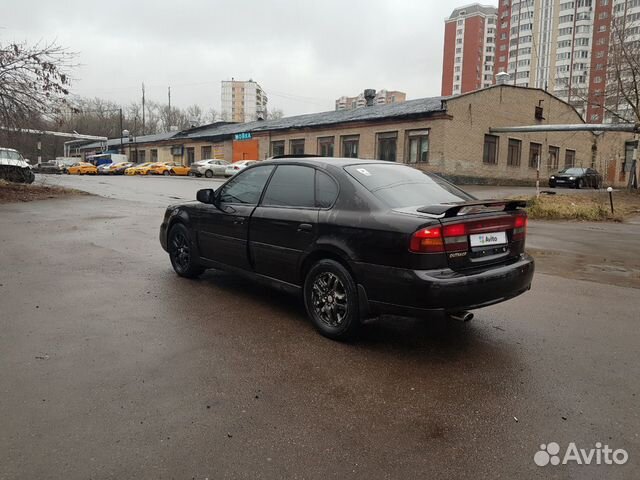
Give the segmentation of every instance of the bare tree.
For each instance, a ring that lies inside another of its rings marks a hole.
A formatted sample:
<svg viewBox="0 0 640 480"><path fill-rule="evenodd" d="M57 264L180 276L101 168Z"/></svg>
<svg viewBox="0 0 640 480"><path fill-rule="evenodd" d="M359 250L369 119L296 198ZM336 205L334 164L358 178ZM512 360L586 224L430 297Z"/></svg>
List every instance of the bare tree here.
<svg viewBox="0 0 640 480"><path fill-rule="evenodd" d="M630 21L628 16L623 15L612 18L611 33L611 39L605 96L604 108L615 120L627 122L640 123L640 21Z"/></svg>
<svg viewBox="0 0 640 480"><path fill-rule="evenodd" d="M220 115L219 115L218 111L213 108L210 108L207 114L205 119L207 123L214 123L219 120Z"/></svg>
<svg viewBox="0 0 640 480"><path fill-rule="evenodd" d="M586 115L589 106L604 112L604 116L614 122L621 122L640 123L640 21L631 19L623 12L612 18L610 31L609 48L607 63L601 70L590 72L591 76L600 77L598 85L603 85L591 92L585 82L576 84L576 77L581 78L582 70L575 71L575 67L568 70L565 77L557 78L557 85L562 87L570 103ZM594 119L586 118L588 122ZM584 78L588 72L584 71Z"/></svg>
<svg viewBox="0 0 640 480"><path fill-rule="evenodd" d="M190 125L191 126L201 126L204 122L204 117L203 112L200 106L195 103L187 108L186 112L185 112Z"/></svg>
<svg viewBox="0 0 640 480"><path fill-rule="evenodd" d="M189 120L185 112L178 108L172 106L171 108L167 105L163 105L160 109L160 121L163 131L168 132L175 126L178 130L183 130L190 127Z"/></svg>
<svg viewBox="0 0 640 480"><path fill-rule="evenodd" d="M284 117L284 113L282 109L274 108L272 109L267 111L266 119L268 120L279 119Z"/></svg>
<svg viewBox="0 0 640 480"><path fill-rule="evenodd" d="M69 93L70 79L68 71L74 66L70 63L75 55L53 42L30 45L26 43L18 43L0 44L0 121L4 126L18 127L35 114L43 116L54 116L66 107L66 97Z"/></svg>

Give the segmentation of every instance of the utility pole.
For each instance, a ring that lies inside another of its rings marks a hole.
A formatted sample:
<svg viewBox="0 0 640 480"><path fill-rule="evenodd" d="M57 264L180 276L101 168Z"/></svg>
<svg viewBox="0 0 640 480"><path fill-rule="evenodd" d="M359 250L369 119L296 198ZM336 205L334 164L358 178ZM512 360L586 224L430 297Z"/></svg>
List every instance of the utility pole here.
<svg viewBox="0 0 640 480"><path fill-rule="evenodd" d="M122 154L124 152L123 141L122 134L123 136L123 115L122 108L119 108L120 129L120 135L119 133L120 139L121 148L120 150Z"/></svg>
<svg viewBox="0 0 640 480"><path fill-rule="evenodd" d="M145 86L143 81L142 86L142 135L145 135Z"/></svg>

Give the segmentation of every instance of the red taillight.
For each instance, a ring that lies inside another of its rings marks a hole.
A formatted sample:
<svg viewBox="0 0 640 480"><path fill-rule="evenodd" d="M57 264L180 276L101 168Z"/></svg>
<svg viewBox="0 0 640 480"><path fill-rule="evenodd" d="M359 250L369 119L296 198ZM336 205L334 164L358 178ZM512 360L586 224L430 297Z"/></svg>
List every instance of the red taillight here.
<svg viewBox="0 0 640 480"><path fill-rule="evenodd" d="M461 223L462 224L444 225L444 237L451 237L462 236L466 235L467 231L465 224Z"/></svg>
<svg viewBox="0 0 640 480"><path fill-rule="evenodd" d="M528 222L528 217L525 215L519 215L515 217L513 235L512 240L524 240L526 235L526 230Z"/></svg>
<svg viewBox="0 0 640 480"><path fill-rule="evenodd" d="M410 245L410 251L417 253L438 253L444 251L444 246L441 227L434 227L430 228L422 229L412 234Z"/></svg>
<svg viewBox="0 0 640 480"><path fill-rule="evenodd" d="M469 250L469 235L473 234L513 230L511 241L524 240L526 235L527 219L526 214L519 214L508 217L491 218L445 225L441 227L431 227L419 230L412 235L410 243L410 251L416 253L435 253L465 251Z"/></svg>

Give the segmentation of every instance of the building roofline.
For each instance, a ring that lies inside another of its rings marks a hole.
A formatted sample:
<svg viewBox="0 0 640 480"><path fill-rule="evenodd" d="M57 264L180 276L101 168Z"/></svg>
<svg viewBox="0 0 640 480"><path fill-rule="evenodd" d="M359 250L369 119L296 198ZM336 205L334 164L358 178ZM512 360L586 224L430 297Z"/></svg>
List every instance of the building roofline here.
<svg viewBox="0 0 640 480"><path fill-rule="evenodd" d="M527 87L508 84L496 84L489 87L484 88L464 93L459 95L448 97L446 101L450 101L488 90L499 88L507 88L525 90L533 90L538 91L570 107L578 117L581 123L586 123L580 114L575 107L568 102L541 88L535 87Z"/></svg>

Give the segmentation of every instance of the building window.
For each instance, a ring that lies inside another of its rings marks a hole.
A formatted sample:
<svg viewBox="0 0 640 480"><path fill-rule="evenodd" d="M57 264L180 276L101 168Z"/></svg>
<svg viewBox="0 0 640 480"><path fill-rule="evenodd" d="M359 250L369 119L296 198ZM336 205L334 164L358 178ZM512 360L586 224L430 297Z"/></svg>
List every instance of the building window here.
<svg viewBox="0 0 640 480"><path fill-rule="evenodd" d="M554 171L558 169L558 164L559 158L560 148L555 146L549 146L549 158L548 163L549 169L554 170Z"/></svg>
<svg viewBox="0 0 640 480"><path fill-rule="evenodd" d="M406 158L406 162L411 164L420 162L427 163L429 159L429 130L423 130L421 131L407 132L408 142L407 140Z"/></svg>
<svg viewBox="0 0 640 480"><path fill-rule="evenodd" d="M498 159L499 137L492 135L485 135L484 139L483 162L489 164L497 164Z"/></svg>
<svg viewBox="0 0 640 480"><path fill-rule="evenodd" d="M195 160L195 148L193 147L187 147L186 152L187 150L187 166L192 164Z"/></svg>
<svg viewBox="0 0 640 480"><path fill-rule="evenodd" d="M272 141L270 146L271 148L271 156L278 156L285 155L285 144L284 140L279 140L281 141Z"/></svg>
<svg viewBox="0 0 640 480"><path fill-rule="evenodd" d="M521 140L513 139L510 138L508 141L508 146L507 165L512 166L520 166L521 154L521 147L522 143Z"/></svg>
<svg viewBox="0 0 640 480"><path fill-rule="evenodd" d="M319 156L324 157L334 157L334 137L319 137L318 140L318 152Z"/></svg>
<svg viewBox="0 0 640 480"><path fill-rule="evenodd" d="M290 154L293 155L304 155L305 151L305 140L303 139L298 139L294 140L290 140Z"/></svg>
<svg viewBox="0 0 640 480"><path fill-rule="evenodd" d="M202 160L211 158L212 148L211 146L202 146L201 149L201 158Z"/></svg>
<svg viewBox="0 0 640 480"><path fill-rule="evenodd" d="M354 135L350 136L345 136L341 137L342 151L342 156L348 158L358 158L359 135Z"/></svg>
<svg viewBox="0 0 640 480"><path fill-rule="evenodd" d="M565 153L565 162L564 167L566 168L570 168L575 166L575 161L576 151L567 149Z"/></svg>
<svg viewBox="0 0 640 480"><path fill-rule="evenodd" d="M158 150L156 149L151 149L150 152L150 161L153 162L157 162L158 160Z"/></svg>
<svg viewBox="0 0 640 480"><path fill-rule="evenodd" d="M530 143L529 158L529 167L534 169L538 169L538 163L542 150L542 145L538 143L534 143Z"/></svg>
<svg viewBox="0 0 640 480"><path fill-rule="evenodd" d="M389 132L387 133L377 133L377 159L382 160L396 162L397 142L397 132Z"/></svg>

